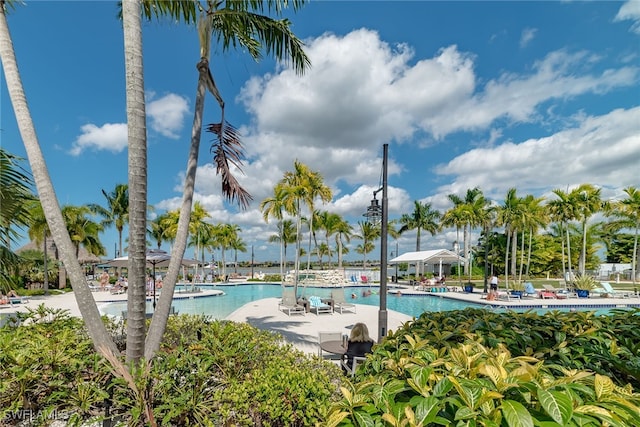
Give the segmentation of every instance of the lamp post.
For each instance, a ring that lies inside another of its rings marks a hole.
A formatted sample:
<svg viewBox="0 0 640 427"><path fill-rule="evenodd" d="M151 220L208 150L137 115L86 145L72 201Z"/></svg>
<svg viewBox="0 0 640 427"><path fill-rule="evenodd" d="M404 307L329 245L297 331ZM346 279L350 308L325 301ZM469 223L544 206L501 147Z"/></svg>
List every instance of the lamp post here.
<svg viewBox="0 0 640 427"><path fill-rule="evenodd" d="M381 222L381 242L380 265L379 315L378 318L378 343L387 335L388 316L387 311L387 245L388 223L388 205L387 182L387 172L388 144L383 144L383 177L382 186L373 192L373 198L369 207L364 215L368 221L376 224ZM378 192L382 192L382 206L380 206L376 197Z"/></svg>
<svg viewBox="0 0 640 427"><path fill-rule="evenodd" d="M457 258L457 270L459 286L462 287L461 283L460 264L459 245L458 241L454 241L453 245L453 249L456 254Z"/></svg>

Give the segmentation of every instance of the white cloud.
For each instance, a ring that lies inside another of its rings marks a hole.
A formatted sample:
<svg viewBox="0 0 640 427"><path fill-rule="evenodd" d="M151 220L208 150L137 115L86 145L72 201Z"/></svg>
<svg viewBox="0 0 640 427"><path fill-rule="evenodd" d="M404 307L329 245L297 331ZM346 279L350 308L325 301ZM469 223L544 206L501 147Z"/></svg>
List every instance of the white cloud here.
<svg viewBox="0 0 640 427"><path fill-rule="evenodd" d="M636 0L628 0L622 5L617 14L614 21L620 21L629 20L633 21L630 30L635 33L640 34L640 1Z"/></svg>
<svg viewBox="0 0 640 427"><path fill-rule="evenodd" d="M126 124L118 123L107 123L100 127L93 124L86 124L81 127L82 134L73 143L70 152L73 156L79 156L85 149L102 150L106 150L115 153L123 151L127 146L127 128Z"/></svg>
<svg viewBox="0 0 640 427"><path fill-rule="evenodd" d="M174 94L167 94L161 98L147 102L146 111L151 129L158 132L164 136L176 140L179 136L179 132L183 127L185 115L189 113L188 100L181 96Z"/></svg>
<svg viewBox="0 0 640 427"><path fill-rule="evenodd" d="M583 95L598 95L636 84L640 72L632 66L595 71L603 59L589 52L554 51L529 66L529 71L521 73L504 72L492 79L475 75L475 54L460 51L457 46L443 47L431 58L416 58L411 47L404 45L390 46L374 31L360 29L343 36L328 33L306 42L313 66L302 78L286 68L272 74L252 78L243 87L238 99L252 116L252 120L241 129L248 159L238 180L253 194L254 202L247 212L237 213L222 201L219 178L211 165L199 167L196 199L215 195L211 207L216 213L216 221L229 220L240 225L248 234L243 236L248 242L275 231L275 223L264 224L258 206L297 159L321 174L335 192L332 204L319 207L351 218L351 222L361 219L381 174L381 145L387 142L413 148L422 156L422 148L457 133L476 132L475 140L486 139L485 146L470 151L437 168L436 174L427 178L443 183L451 176L451 183L434 190L426 188L427 199L438 209L446 209L449 203L445 195L480 186L489 197L501 198L509 187L516 186L521 193L543 191L570 183L593 182L595 176L604 185L622 185L637 176L629 162L639 150L638 109L612 111L599 117L581 113L559 116L564 103ZM560 120L568 129L525 141L503 142L509 128L525 123L539 124ZM390 215L406 213L413 200L424 195L411 195L404 189L390 187ZM404 173L403 158L389 162L389 178Z"/></svg>
<svg viewBox="0 0 640 427"><path fill-rule="evenodd" d="M519 43L521 48L528 46L530 42L534 39L536 34L538 30L534 28L525 28L522 32L521 34L520 43Z"/></svg>
<svg viewBox="0 0 640 427"><path fill-rule="evenodd" d="M185 116L188 112L188 100L178 95L170 94L153 101L154 94L149 92L146 109L148 120L148 126L166 137L175 139L179 137L178 132L182 129ZM101 126L90 123L81 126L81 134L72 144L70 155L77 156L87 149L110 151L117 154L128 147L127 123L107 123Z"/></svg>
<svg viewBox="0 0 640 427"><path fill-rule="evenodd" d="M437 174L454 176L452 183L440 188L440 193L461 193L467 189L479 186L485 193L495 198L502 198L509 188L516 187L522 193L538 194L545 189L559 188L589 182L603 186L620 187L638 184L638 162L640 150L640 107L628 110L616 110L601 117L583 117L579 125L546 137L524 141L519 143L507 142L494 147L471 150L436 168Z"/></svg>

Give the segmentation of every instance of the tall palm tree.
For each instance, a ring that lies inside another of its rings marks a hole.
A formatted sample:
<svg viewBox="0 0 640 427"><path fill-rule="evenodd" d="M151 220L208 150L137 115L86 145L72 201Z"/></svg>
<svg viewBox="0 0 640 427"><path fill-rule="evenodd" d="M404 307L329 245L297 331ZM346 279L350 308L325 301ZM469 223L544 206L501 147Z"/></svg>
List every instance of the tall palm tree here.
<svg viewBox="0 0 640 427"><path fill-rule="evenodd" d="M105 227L115 226L118 236L118 253L114 256L123 256L123 231L128 222L129 208L128 184L117 184L113 191L107 193L103 188L102 193L106 200L106 207L96 204L90 204L89 206L93 213L103 217L101 224Z"/></svg>
<svg viewBox="0 0 640 427"><path fill-rule="evenodd" d="M524 223L523 234L522 233L524 243L524 229L527 229L529 238L528 243L526 270L525 276L529 276L532 251L533 239L539 228L543 227L547 224L546 217L546 212L542 204L545 199L541 197L537 198L532 195L527 195L523 200L522 208L523 208ZM522 281L522 262L518 280ZM523 250L521 254L525 254Z"/></svg>
<svg viewBox="0 0 640 427"><path fill-rule="evenodd" d="M358 221L358 234L354 235L353 237L360 239L364 242L356 247L356 252L363 255L363 268L367 268L366 261L366 255L375 249L374 241L379 237L381 232L380 227L373 224L367 221Z"/></svg>
<svg viewBox="0 0 640 427"><path fill-rule="evenodd" d="M441 215L439 211L432 209L431 204L429 203L423 203L416 200L414 203L414 209L412 213L408 214L404 214L400 217L399 222L401 226L398 231L400 235L411 230L417 230L416 235L416 251L420 251L421 239L421 232L422 230L430 232L432 236L436 234L440 227L440 222Z"/></svg>
<svg viewBox="0 0 640 427"><path fill-rule="evenodd" d="M174 222L170 212L166 212L158 216L153 220L148 222L148 229L147 231L148 237L152 239L156 245L157 249L161 248L163 242L173 240L175 234L171 235L170 230L173 226ZM179 214L176 210L175 215L175 226L177 229L177 221Z"/></svg>
<svg viewBox="0 0 640 427"><path fill-rule="evenodd" d="M315 203L318 198L321 203L327 203L333 198L332 190L324 184L324 180L321 174L311 170L307 179L307 184L308 190L305 198L305 202L310 213L309 218L309 243L307 259L307 270L310 270L311 258L311 237L315 238L314 221L318 212L315 209Z"/></svg>
<svg viewBox="0 0 640 427"><path fill-rule="evenodd" d="M18 126L25 148L39 197L43 207L51 233L62 256L63 261L70 275L72 285L78 306L90 336L95 347L100 348L115 355L118 351L116 346L102 322L101 315L89 288L86 284L85 274L77 259L73 256L74 248L65 226L61 211L38 139L28 105L26 95L22 84L6 16L7 8L14 2L0 1L0 54L7 87Z"/></svg>
<svg viewBox="0 0 640 427"><path fill-rule="evenodd" d="M264 221L268 224L269 218L274 218L278 220L278 228L280 232L278 236L282 237L284 212L285 210L286 192L282 185L277 185L274 189L274 195L265 199L260 204L259 208L262 212ZM281 238L276 241L280 241L280 270L281 284L284 284L284 261L286 254L286 241Z"/></svg>
<svg viewBox="0 0 640 427"><path fill-rule="evenodd" d="M340 221L335 228L335 239L338 250L338 267L341 268L343 267L343 256L345 249L344 244L349 243L353 234L353 229L351 225L345 220L342 217Z"/></svg>
<svg viewBox="0 0 640 427"><path fill-rule="evenodd" d="M612 204L612 208L607 210L607 214L612 215L619 218L617 229L626 228L634 229L634 239L632 257L632 268L631 277L635 288L638 269L638 239L640 228L640 190L632 186L630 186L624 189L626 196L625 198Z"/></svg>
<svg viewBox="0 0 640 427"><path fill-rule="evenodd" d="M441 216L440 212L431 208L431 203L423 203L419 201L414 201L414 209L412 213L408 214L403 214L399 220L401 226L399 230L400 235L411 230L416 230L416 251L420 251L421 241L421 232L422 230L430 232L432 236L436 234L439 229L439 223Z"/></svg>
<svg viewBox="0 0 640 427"><path fill-rule="evenodd" d="M563 271L563 275L565 282L573 280L572 260L571 251L571 235L569 223L577 218L577 207L573 198L571 198L569 193L559 189L551 190L557 198L552 200L547 203L547 207L551 220L559 224L561 233L563 257L564 255L565 241L566 243L567 257L567 272ZM564 260L563 267L564 269Z"/></svg>
<svg viewBox="0 0 640 427"><path fill-rule="evenodd" d="M294 170L285 172L284 176L278 185L281 186L280 191L284 191L283 201L287 212L296 216L296 233L299 237L301 233L302 215L301 204L305 203L311 213L315 210L313 208L315 198L318 197L325 202L331 199L331 190L322 183L322 177L316 172L310 170L308 166L296 160L294 163ZM299 240L296 247L294 290L297 296L298 277L301 249ZM312 223L310 223L310 234L309 238L311 239ZM309 258L307 269L311 267Z"/></svg>
<svg viewBox="0 0 640 427"><path fill-rule="evenodd" d="M502 205L498 210L497 219L498 225L503 226L507 237L507 244L505 250L505 285L508 289L509 283L509 271L510 271L515 281L516 267L516 255L518 235L518 231L522 226L521 200L517 195L517 190L514 188L509 189ZM509 247L511 244L511 271L509 268Z"/></svg>
<svg viewBox="0 0 640 427"><path fill-rule="evenodd" d="M601 189L597 188L590 184L582 184L570 192L569 196L574 202L578 213L577 218L580 222L582 226L582 250L579 262L579 267L580 275L584 277L586 268L587 256L587 224L591 216L604 209L604 203L601 197Z"/></svg>
<svg viewBox="0 0 640 427"><path fill-rule="evenodd" d="M271 242L279 242L283 254L281 260L281 267L280 271L281 277L281 281L283 281L284 274L283 267L283 263L286 267L286 258L288 244L295 244L298 240L296 233L296 228L294 222L288 218L278 222L277 228L278 232L276 234L269 236L268 241Z"/></svg>
<svg viewBox="0 0 640 427"><path fill-rule="evenodd" d="M238 226L237 232L234 238L230 243L230 247L234 252L234 273L237 273L238 260L237 257L239 251L244 253L248 250L246 244L242 238L237 234L241 231Z"/></svg>
<svg viewBox="0 0 640 427"><path fill-rule="evenodd" d="M320 211L317 217L317 227L322 230L324 230L325 244L328 250L326 253L328 256L328 262L329 268L331 265L331 259L332 251L330 250L331 246L330 241L331 236L337 233L340 225L343 220L341 216L337 214L326 211Z"/></svg>
<svg viewBox="0 0 640 427"><path fill-rule="evenodd" d="M455 205L452 209L456 212L452 216L451 220L455 219L455 223L458 224L458 219L462 221L463 227L463 241L465 264L465 274L471 274L470 253L471 246L470 241L471 232L473 227L480 225L480 218L482 215L482 211L487 203L482 192L479 187L475 187L466 191L464 199L454 194L448 195L449 200Z"/></svg>
<svg viewBox="0 0 640 427"><path fill-rule="evenodd" d="M17 229L29 227L32 221L30 207L35 198L31 191L32 180L29 174L20 164L21 159L9 153L0 146L0 281L0 291L6 292L16 286L17 282L14 278L19 267L19 257L11 250L11 246L18 238Z"/></svg>
<svg viewBox="0 0 640 427"><path fill-rule="evenodd" d="M218 40L223 53L238 46L244 48L256 60L260 59L263 51L281 61L290 61L297 73L302 74L310 63L303 49L303 44L290 30L290 21L286 19L277 20L261 13L266 12L281 16L290 4L295 11L304 4L304 0L277 0L265 2L242 0L206 2L153 0L144 2L144 13L147 17L168 16L176 20L183 20L189 24L197 24L200 47L200 59L197 65L198 75L191 140L179 225L174 250L175 257L171 260L168 271L169 287L163 291L157 309L158 316L153 318L149 333L147 356L152 356L158 349L166 326L174 287L180 265L180 257L184 254L188 233L189 216L193 199L206 91L210 92L216 99L221 110L221 119L219 123L208 126L208 130L216 134L218 141L213 150L217 171L221 173L223 193L231 200L236 200L241 207L246 207L251 198L232 175L229 163L239 166L242 158L242 149L237 131L226 122L223 97L218 90L209 66L212 39Z"/></svg>

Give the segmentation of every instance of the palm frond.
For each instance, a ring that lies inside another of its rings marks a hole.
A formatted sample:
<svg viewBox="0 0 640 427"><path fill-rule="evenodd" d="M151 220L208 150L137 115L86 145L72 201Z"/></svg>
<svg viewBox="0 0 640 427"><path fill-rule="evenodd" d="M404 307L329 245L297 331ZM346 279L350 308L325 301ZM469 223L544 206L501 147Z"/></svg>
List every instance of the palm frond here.
<svg viewBox="0 0 640 427"><path fill-rule="evenodd" d="M225 122L221 123L209 124L206 128L207 131L213 133L217 136L217 142L212 146L211 151L214 155L213 161L216 165L216 172L222 176L222 193L231 202L236 201L242 209L246 209L253 198L239 183L231 172L230 165L235 166L241 172L242 160L244 157L243 147L238 130L230 124Z"/></svg>

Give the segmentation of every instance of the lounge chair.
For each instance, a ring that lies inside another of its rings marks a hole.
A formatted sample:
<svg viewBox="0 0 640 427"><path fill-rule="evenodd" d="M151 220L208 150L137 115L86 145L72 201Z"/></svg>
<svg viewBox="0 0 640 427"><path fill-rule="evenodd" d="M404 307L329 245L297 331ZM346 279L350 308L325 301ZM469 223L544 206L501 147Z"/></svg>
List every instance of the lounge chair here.
<svg viewBox="0 0 640 427"><path fill-rule="evenodd" d="M298 304L295 297L291 294L283 291L283 296L281 301L278 306L279 310L284 312L288 315L295 314L300 314L305 315L306 311L303 305Z"/></svg>
<svg viewBox="0 0 640 427"><path fill-rule="evenodd" d="M331 297L334 303L334 310L339 311L341 315L345 310L351 311L356 314L356 305L352 303L347 302L344 294L344 290L340 291L335 290L331 292Z"/></svg>
<svg viewBox="0 0 640 427"><path fill-rule="evenodd" d="M560 289L555 288L553 285L548 284L544 284L542 285L545 291L550 292L556 294Z"/></svg>
<svg viewBox="0 0 640 427"><path fill-rule="evenodd" d="M630 297L634 294L630 291L615 289L612 286L609 282L600 282L600 284L602 288L608 296L613 297L622 298L626 298Z"/></svg>
<svg viewBox="0 0 640 427"><path fill-rule="evenodd" d="M538 297L539 295L538 291L534 288L534 285L530 282L525 282L525 287L523 295L523 297L530 297L528 298L534 297Z"/></svg>
<svg viewBox="0 0 640 427"><path fill-rule="evenodd" d="M361 278L361 283L365 284L369 282L368 279L368 277L364 275L362 275Z"/></svg>
<svg viewBox="0 0 640 427"><path fill-rule="evenodd" d="M511 299L515 299L519 300L521 299L520 295L515 295L513 294L509 291L497 291L497 295L496 295L498 300L502 300L511 301Z"/></svg>
<svg viewBox="0 0 640 427"><path fill-rule="evenodd" d="M310 296L309 299L309 307L310 311L318 315L322 313L328 313L333 314L333 309L330 305L323 302L320 297L316 296Z"/></svg>

